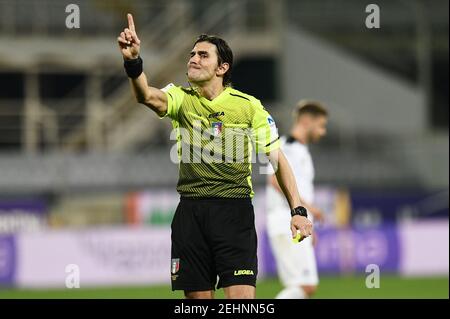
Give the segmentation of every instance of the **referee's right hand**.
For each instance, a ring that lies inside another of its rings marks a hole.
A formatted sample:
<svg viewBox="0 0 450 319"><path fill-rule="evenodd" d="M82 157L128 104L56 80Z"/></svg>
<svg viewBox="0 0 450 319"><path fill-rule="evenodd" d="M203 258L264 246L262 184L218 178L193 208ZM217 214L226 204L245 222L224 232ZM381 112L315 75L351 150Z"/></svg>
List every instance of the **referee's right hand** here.
<svg viewBox="0 0 450 319"><path fill-rule="evenodd" d="M312 234L313 226L311 221L307 218L303 216L298 215L294 215L291 219L291 228L292 236L294 239L297 235L297 230L300 231L301 237L302 235L302 240Z"/></svg>
<svg viewBox="0 0 450 319"><path fill-rule="evenodd" d="M129 60L138 58L140 50L140 41L136 33L136 32L132 14L127 14L128 22L128 27L124 29L124 31L120 33L119 37L117 39L119 46L121 52L125 60Z"/></svg>

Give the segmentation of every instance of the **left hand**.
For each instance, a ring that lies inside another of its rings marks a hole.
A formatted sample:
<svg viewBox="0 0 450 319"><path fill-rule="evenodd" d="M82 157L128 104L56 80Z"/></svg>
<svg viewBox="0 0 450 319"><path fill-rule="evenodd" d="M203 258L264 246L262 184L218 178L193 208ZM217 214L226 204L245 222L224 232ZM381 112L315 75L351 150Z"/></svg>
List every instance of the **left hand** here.
<svg viewBox="0 0 450 319"><path fill-rule="evenodd" d="M291 219L291 228L292 236L294 239L297 235L297 230L298 232L299 230L302 237L301 241L302 240L312 234L313 226L310 220L303 216L298 215L294 215Z"/></svg>

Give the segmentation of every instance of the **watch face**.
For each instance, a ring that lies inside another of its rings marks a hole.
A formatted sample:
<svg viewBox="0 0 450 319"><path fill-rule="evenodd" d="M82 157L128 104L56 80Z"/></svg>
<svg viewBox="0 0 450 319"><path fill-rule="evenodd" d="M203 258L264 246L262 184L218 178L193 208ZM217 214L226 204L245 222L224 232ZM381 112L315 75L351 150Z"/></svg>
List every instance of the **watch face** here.
<svg viewBox="0 0 450 319"><path fill-rule="evenodd" d="M307 217L307 212L306 208L302 207L304 206L299 206L295 208L294 208L291 214L294 215L298 215L302 216Z"/></svg>

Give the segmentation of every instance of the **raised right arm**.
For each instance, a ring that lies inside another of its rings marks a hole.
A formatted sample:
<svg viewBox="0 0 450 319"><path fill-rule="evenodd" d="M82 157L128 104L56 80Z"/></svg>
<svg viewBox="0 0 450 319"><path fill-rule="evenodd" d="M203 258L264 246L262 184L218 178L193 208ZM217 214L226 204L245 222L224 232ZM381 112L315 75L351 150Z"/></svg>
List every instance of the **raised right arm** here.
<svg viewBox="0 0 450 319"><path fill-rule="evenodd" d="M143 71L134 77L129 75L129 79L132 89L137 101L138 102L145 105L154 111L160 116L163 116L167 111L167 96L163 91L157 88L151 87L148 85L147 78ZM123 32L122 31L117 39L119 47L124 59L125 66L136 70L142 69L142 61L139 56L140 48L140 41L137 35L132 15L128 14L127 16L128 20L128 28L125 28Z"/></svg>

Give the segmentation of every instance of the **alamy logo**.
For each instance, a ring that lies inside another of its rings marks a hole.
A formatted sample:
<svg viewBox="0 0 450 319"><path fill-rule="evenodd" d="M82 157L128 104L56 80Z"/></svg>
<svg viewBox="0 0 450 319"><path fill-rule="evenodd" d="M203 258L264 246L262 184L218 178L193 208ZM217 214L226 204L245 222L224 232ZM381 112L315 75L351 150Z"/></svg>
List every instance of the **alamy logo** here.
<svg viewBox="0 0 450 319"><path fill-rule="evenodd" d="M76 28L80 28L80 10L78 5L76 4L70 4L66 6L65 11L66 13L70 13L66 18L65 23L67 28L70 29Z"/></svg>
<svg viewBox="0 0 450 319"><path fill-rule="evenodd" d="M365 283L367 288L371 289L376 288L380 288L380 270L378 265L374 264L370 264L366 266L366 268L365 272L370 274L366 277L366 279Z"/></svg>
<svg viewBox="0 0 450 319"><path fill-rule="evenodd" d="M227 127L223 122L217 121L206 124L200 120L194 120L192 124L192 129L178 127L172 130L170 134L170 139L176 141L170 151L170 159L175 163L256 163L257 159L262 164L259 168L261 174L268 174L264 168L270 162L264 152L266 145L270 146L278 140L278 134L276 125L271 117L271 125L264 125L258 128ZM272 164L277 162L277 153L274 154ZM255 157L250 153L255 152Z"/></svg>
<svg viewBox="0 0 450 319"><path fill-rule="evenodd" d="M66 288L72 289L75 288L80 288L80 270L78 265L76 264L69 264L65 267L65 271L67 274L65 281Z"/></svg>
<svg viewBox="0 0 450 319"><path fill-rule="evenodd" d="M376 4L368 4L366 8L366 13L370 13L366 18L365 23L367 28L369 29L376 28L380 28L380 9L378 5Z"/></svg>

